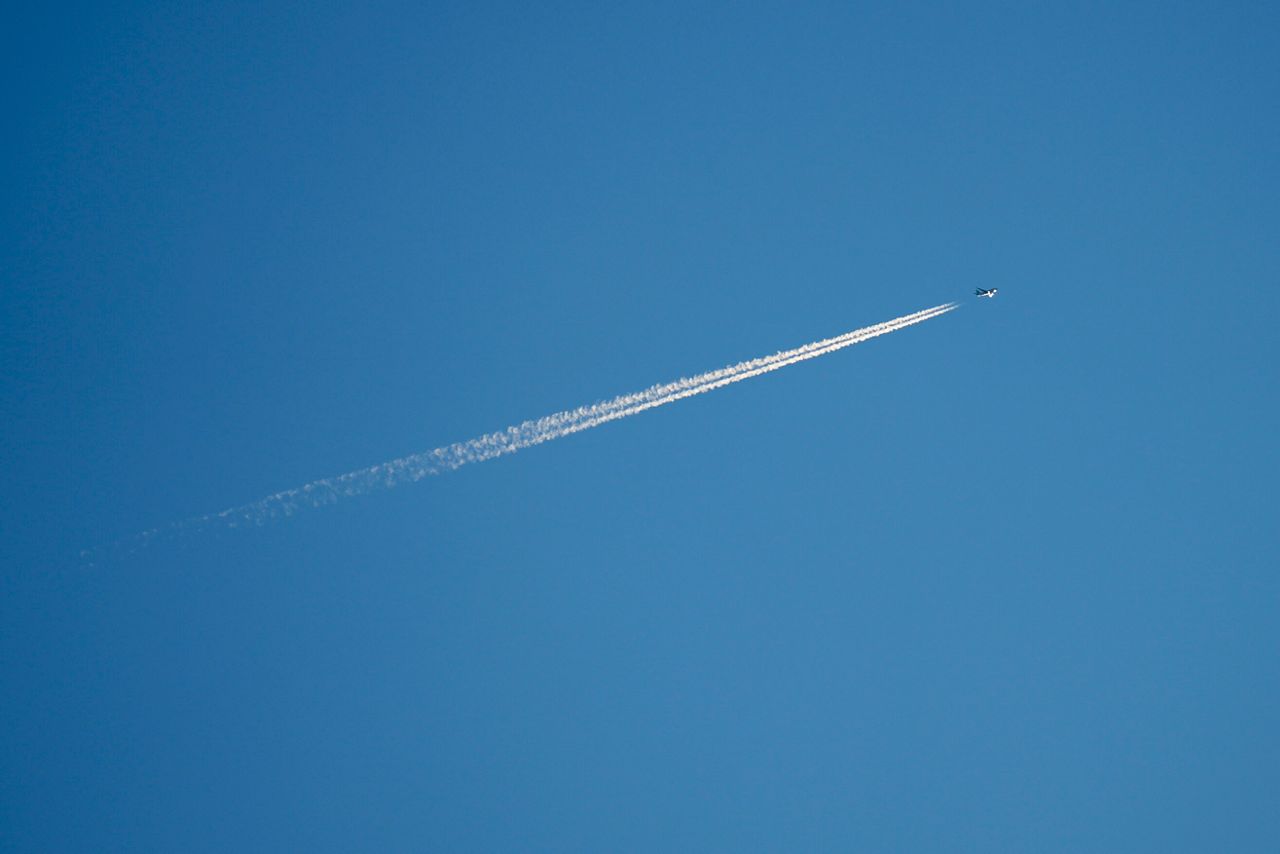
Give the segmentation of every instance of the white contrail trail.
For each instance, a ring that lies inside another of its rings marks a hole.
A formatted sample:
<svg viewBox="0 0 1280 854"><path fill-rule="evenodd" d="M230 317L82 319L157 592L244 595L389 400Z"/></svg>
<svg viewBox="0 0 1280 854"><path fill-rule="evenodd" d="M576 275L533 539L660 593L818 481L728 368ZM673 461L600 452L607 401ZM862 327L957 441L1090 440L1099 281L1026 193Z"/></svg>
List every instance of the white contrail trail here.
<svg viewBox="0 0 1280 854"><path fill-rule="evenodd" d="M683 381L685 387L647 399L563 426L547 432L529 436L516 447L505 447L482 459L517 450L577 432L698 394L700 394L799 362L817 357L926 320L955 309L957 305L949 304L939 307L792 350L744 363ZM477 460L465 459L463 464Z"/></svg>
<svg viewBox="0 0 1280 854"><path fill-rule="evenodd" d="M914 323L940 312L954 308L956 304L947 304L835 337L811 343L801 347L665 384L653 386L643 391L618 397L611 400L562 412L531 422L526 422L503 433L490 434L499 438L514 430L534 429L542 431L583 420L594 419L610 412L657 399L771 363L826 348L853 337L864 341L871 331L891 326L895 328Z"/></svg>
<svg viewBox="0 0 1280 854"><path fill-rule="evenodd" d="M391 476L396 483L406 480L416 480L443 470L452 470L468 463L482 461L558 438L768 372L870 339L922 321L954 309L956 304L947 304L839 336L662 385L595 405L561 413L434 451L401 459L351 475Z"/></svg>
<svg viewBox="0 0 1280 854"><path fill-rule="evenodd" d="M138 548L159 537L209 528L260 525L275 517L291 515L302 508L315 507L459 468L464 465L490 459L588 429L813 358L910 326L954 310L958 304L948 303L799 347L660 385L589 406L568 410L462 442L275 493L259 500L213 514L195 517L147 532L118 545Z"/></svg>

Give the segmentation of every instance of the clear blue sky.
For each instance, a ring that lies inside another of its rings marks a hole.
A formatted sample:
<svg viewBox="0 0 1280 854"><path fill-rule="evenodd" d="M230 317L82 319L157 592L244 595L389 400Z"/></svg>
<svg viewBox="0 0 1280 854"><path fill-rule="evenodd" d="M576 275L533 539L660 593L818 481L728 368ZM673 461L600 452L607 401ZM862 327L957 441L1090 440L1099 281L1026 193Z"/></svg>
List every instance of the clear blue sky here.
<svg viewBox="0 0 1280 854"><path fill-rule="evenodd" d="M417 850L422 851L1269 851L1280 837L1277 331L1280 278L1280 12L1265 3L986 4L467 4L52 8L11 12L2 37L6 126L0 211L2 645L0 847L15 851ZM499 460L250 531L191 537L89 570L78 550L299 484L952 300L962 310L843 352ZM974 286L1000 287L997 300L972 300Z"/></svg>

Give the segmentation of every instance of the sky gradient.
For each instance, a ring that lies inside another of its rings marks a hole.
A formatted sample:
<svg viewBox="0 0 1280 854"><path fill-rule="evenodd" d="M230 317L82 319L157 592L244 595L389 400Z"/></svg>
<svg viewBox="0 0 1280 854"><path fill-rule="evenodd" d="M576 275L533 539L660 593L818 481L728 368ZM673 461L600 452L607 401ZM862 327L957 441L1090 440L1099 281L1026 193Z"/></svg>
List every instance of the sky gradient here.
<svg viewBox="0 0 1280 854"><path fill-rule="evenodd" d="M3 573L0 846L13 851L543 850L1270 851L1280 835L1277 525L1280 234L1280 13L1264 4L645 4L625 11L567 4L439 4L68 7L17 12L3 37L8 113L0 235ZM956 300L960 310L839 352L516 454L252 529L187 536L87 569L79 551L310 482Z"/></svg>

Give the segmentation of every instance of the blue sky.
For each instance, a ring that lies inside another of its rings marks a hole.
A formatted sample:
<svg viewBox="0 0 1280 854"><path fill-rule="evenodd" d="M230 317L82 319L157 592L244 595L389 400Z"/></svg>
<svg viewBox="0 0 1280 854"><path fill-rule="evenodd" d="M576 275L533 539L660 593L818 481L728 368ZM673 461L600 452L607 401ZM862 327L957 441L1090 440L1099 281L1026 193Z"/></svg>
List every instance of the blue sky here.
<svg viewBox="0 0 1280 854"><path fill-rule="evenodd" d="M644 4L629 8L468 4L70 8L19 12L4 36L7 115L0 227L4 589L0 841L14 851L188 850L1271 850L1278 835L1276 430L1280 83L1275 57L1280 15L1263 4ZM961 310L864 345L508 457L252 530L187 537L90 570L76 561L79 550L293 486L954 300ZM973 301L974 286L1000 287L997 300Z"/></svg>

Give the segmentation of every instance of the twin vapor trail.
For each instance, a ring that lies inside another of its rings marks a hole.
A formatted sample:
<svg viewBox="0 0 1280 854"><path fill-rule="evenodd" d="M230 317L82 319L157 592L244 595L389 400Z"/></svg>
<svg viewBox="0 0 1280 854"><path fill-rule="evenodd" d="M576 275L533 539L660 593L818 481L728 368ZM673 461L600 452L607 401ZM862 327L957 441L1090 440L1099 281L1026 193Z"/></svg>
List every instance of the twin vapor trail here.
<svg viewBox="0 0 1280 854"><path fill-rule="evenodd" d="M671 382L595 404L561 412L464 441L271 494L256 501L211 514L191 518L143 533L116 546L131 552L156 539L205 530L260 525L283 516L418 480L508 454L582 431L808 360L911 326L954 310L958 304L948 303L806 345Z"/></svg>

